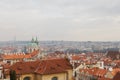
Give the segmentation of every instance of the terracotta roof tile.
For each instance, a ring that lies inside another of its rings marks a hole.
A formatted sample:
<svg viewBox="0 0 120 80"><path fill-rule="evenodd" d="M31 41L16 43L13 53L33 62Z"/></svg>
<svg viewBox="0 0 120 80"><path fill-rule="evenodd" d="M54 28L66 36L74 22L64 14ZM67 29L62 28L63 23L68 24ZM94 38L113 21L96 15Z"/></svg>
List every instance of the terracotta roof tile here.
<svg viewBox="0 0 120 80"><path fill-rule="evenodd" d="M93 68L91 69L81 69L80 72L88 73L90 75L102 77L104 77L104 76L107 72L107 70L103 69Z"/></svg>
<svg viewBox="0 0 120 80"><path fill-rule="evenodd" d="M37 61L25 62L18 62L10 67L10 69L15 70L17 74L22 74L31 73L44 74L48 74L57 73L66 72L67 69L72 69L72 67L67 59L52 59L50 60L41 60ZM5 73L8 74L9 74L9 70Z"/></svg>
<svg viewBox="0 0 120 80"><path fill-rule="evenodd" d="M111 72L114 77L119 71L120 73L120 68L115 68L115 70L114 68L112 72Z"/></svg>
<svg viewBox="0 0 120 80"><path fill-rule="evenodd" d="M4 59L18 59L31 58L38 54L39 52L39 50L35 50L37 51L33 51L32 53L26 54L20 53L16 54L12 54L4 55L1 57Z"/></svg>
<svg viewBox="0 0 120 80"><path fill-rule="evenodd" d="M103 77L102 78L98 78L98 80L113 80L108 78Z"/></svg>
<svg viewBox="0 0 120 80"><path fill-rule="evenodd" d="M114 77L112 80L120 80L120 72L118 72Z"/></svg>

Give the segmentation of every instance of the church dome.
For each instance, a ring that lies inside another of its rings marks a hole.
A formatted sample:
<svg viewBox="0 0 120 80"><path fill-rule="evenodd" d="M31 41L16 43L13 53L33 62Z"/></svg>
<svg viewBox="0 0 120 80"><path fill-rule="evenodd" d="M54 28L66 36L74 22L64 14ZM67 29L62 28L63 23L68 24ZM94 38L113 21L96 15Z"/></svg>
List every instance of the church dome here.
<svg viewBox="0 0 120 80"><path fill-rule="evenodd" d="M35 48L39 46L35 43L30 43L29 42L28 47L33 48Z"/></svg>
<svg viewBox="0 0 120 80"><path fill-rule="evenodd" d="M37 37L35 41L33 37L30 43L28 43L28 45L26 47L26 53L30 53L34 51L34 50L38 50L39 48L38 42L37 41Z"/></svg>

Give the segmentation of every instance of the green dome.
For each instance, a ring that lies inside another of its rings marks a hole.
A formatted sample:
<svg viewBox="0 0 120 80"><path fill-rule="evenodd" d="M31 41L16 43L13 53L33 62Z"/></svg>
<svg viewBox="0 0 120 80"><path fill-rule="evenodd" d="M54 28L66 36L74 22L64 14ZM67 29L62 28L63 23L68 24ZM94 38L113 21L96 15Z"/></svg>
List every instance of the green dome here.
<svg viewBox="0 0 120 80"><path fill-rule="evenodd" d="M28 47L37 47L39 46L35 43L30 43L29 42Z"/></svg>

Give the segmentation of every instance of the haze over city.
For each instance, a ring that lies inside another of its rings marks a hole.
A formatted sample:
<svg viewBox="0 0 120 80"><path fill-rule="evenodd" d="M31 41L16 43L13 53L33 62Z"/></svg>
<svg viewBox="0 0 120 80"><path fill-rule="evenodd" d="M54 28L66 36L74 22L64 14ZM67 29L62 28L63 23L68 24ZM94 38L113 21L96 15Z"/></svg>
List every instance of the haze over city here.
<svg viewBox="0 0 120 80"><path fill-rule="evenodd" d="M117 34L120 34L120 4L119 6L120 2L119 0L0 0L0 37L1 37L0 41L6 41L13 40L15 36L17 41L18 40L30 40L33 36L37 36L39 40L56 40L75 41L118 41L120 40L120 36Z"/></svg>

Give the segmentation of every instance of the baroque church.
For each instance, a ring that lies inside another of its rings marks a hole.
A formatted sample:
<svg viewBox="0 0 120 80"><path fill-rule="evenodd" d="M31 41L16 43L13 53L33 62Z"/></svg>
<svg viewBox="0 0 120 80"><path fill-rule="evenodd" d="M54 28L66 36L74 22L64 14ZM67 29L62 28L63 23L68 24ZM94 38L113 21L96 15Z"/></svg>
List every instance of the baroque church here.
<svg viewBox="0 0 120 80"><path fill-rule="evenodd" d="M37 59L41 59L42 57L41 48L40 50L38 39L37 41L37 36L35 41L33 37L31 41L25 48L24 46L24 51L21 53L17 53L5 54L1 56L1 57L3 61L3 62L8 63L12 64L11 65L22 60L27 61L36 60Z"/></svg>
<svg viewBox="0 0 120 80"><path fill-rule="evenodd" d="M30 43L28 43L28 44L24 49L25 54L26 53L30 53L34 51L35 50L40 50L38 38L37 40L37 36L35 40L33 37Z"/></svg>

